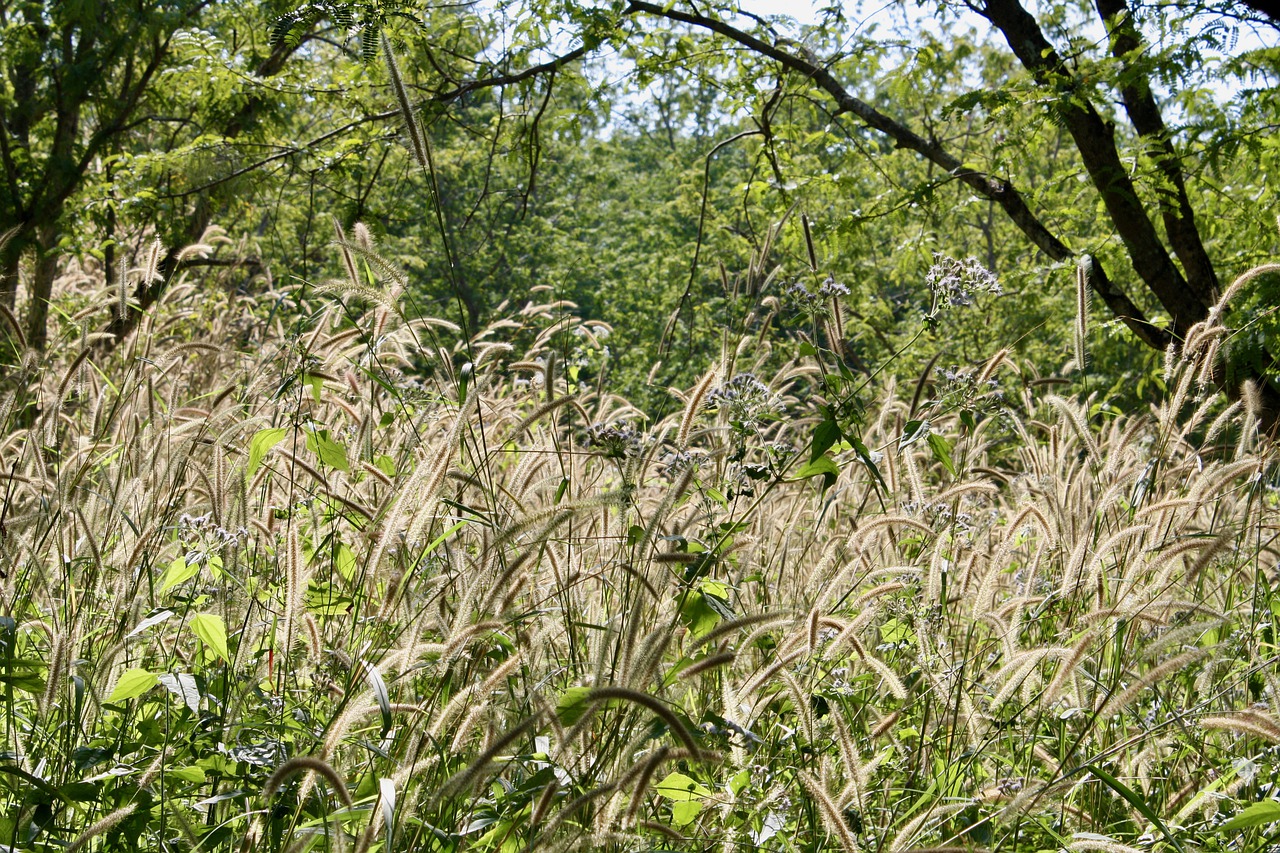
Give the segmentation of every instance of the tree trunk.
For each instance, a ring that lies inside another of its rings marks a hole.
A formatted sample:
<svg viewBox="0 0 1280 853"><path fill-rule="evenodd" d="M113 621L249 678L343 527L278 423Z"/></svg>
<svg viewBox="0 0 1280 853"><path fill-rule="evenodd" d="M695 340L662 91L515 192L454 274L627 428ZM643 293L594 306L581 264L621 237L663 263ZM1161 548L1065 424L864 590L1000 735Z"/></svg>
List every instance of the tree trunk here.
<svg viewBox="0 0 1280 853"><path fill-rule="evenodd" d="M39 351L43 351L47 342L47 322L59 255L58 248L61 232L54 226L47 226L41 229L37 245L37 255L31 285L27 319L27 347Z"/></svg>
<svg viewBox="0 0 1280 853"><path fill-rule="evenodd" d="M12 311L16 302L16 295L19 284L20 263L24 242L20 237L20 226L15 226L12 231L0 235L0 304Z"/></svg>

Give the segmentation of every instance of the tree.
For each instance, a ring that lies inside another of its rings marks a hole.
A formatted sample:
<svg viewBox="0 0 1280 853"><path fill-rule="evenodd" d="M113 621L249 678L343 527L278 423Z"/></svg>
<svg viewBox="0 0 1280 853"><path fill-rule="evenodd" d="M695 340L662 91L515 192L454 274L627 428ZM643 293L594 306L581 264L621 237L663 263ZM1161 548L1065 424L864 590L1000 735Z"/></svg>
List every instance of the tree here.
<svg viewBox="0 0 1280 853"><path fill-rule="evenodd" d="M1141 16L1160 16L1164 10L1125 5L1121 0L1098 0L1092 11L1105 27L1109 57L1088 57L1077 43L1069 60L1048 38L1040 22L1017 0L990 0L967 5L996 28L1034 83L1038 109L1045 110L1067 130L1114 234L1122 242L1132 273L1168 317L1167 322L1155 322L1128 291L1128 285L1100 262L1093 263L1089 283L1108 308L1146 345L1160 350L1181 339L1192 325L1203 320L1222 292L1218 272L1203 243L1187 181L1197 168L1196 160L1178 145L1177 130L1166 123L1154 91L1156 74L1178 73L1169 51L1156 51L1142 36ZM1064 236L1054 232L1018 189L1015 175L993 174L973 166L947 149L936 137L915 131L909 122L855 94L839 75L840 56L822 58L795 42L769 37L768 26L746 31L702 6L662 5L631 0L621 14L666 20L697 27L749 50L801 78L834 101L838 113L848 115L947 172L979 196L994 202L1036 248L1055 261L1070 261L1077 255ZM1254 375L1270 425L1280 419L1280 395L1266 375ZM1107 104L1107 87L1118 93L1130 130L1122 132ZM1137 176L1128 163L1136 155L1142 161ZM1183 46L1182 61L1200 54ZM893 104L899 112L911 112L910 104ZM1106 75L1090 81L1086 73L1101 71ZM971 103L981 103L982 92Z"/></svg>
<svg viewBox="0 0 1280 853"><path fill-rule="evenodd" d="M222 22L233 30L236 12L219 9L208 0L121 3L100 1L70 3L5 0L0 5L0 58L5 86L0 91L0 231L8 237L0 253L0 303L12 317L18 291L20 260L29 251L35 255L23 335L29 348L44 348L52 282L75 212L68 207L95 182L111 182L113 159L139 149L173 149L195 136L233 138L246 131L267 108L269 98L254 90L237 99L231 109L211 108L208 97L191 99L186 93L175 93L187 102L176 114L156 107L165 72L172 68L181 38ZM266 45L265 32L253 76L260 80L277 75L306 39ZM179 211L188 239L196 239L208 224L214 207L196 197L189 208ZM159 293L155 282L139 283L132 314L118 318L111 331L124 334ZM258 27L285 11L266 4L258 9ZM165 271L171 270L176 254L165 259ZM6 334L16 337L21 333L6 323Z"/></svg>

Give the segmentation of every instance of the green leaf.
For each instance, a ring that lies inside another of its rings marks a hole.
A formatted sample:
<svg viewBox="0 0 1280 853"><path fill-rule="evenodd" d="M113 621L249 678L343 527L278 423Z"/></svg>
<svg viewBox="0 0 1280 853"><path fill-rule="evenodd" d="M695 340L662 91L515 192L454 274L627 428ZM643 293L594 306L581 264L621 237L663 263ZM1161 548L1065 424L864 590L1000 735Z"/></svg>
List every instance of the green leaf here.
<svg viewBox="0 0 1280 853"><path fill-rule="evenodd" d="M926 439L936 459L943 464L943 465L953 477L957 474L956 469L951 454L951 444L945 437L937 433L930 433Z"/></svg>
<svg viewBox="0 0 1280 853"><path fill-rule="evenodd" d="M870 470L879 486L888 493L888 486L882 475L874 458L872 457L871 452L861 440L855 438L852 442L852 446L855 451L866 467Z"/></svg>
<svg viewBox="0 0 1280 853"><path fill-rule="evenodd" d="M332 441L328 430L313 430L307 430L306 448L315 453L323 464L335 469L343 471L349 471L350 467L345 446Z"/></svg>
<svg viewBox="0 0 1280 853"><path fill-rule="evenodd" d="M121 675L106 702L111 703L117 703L136 698L147 692L158 684L158 679L156 675L143 669L134 668L126 671Z"/></svg>
<svg viewBox="0 0 1280 853"><path fill-rule="evenodd" d="M316 404L322 402L322 394L324 379L321 377L309 374L304 374L303 378L303 382L311 387Z"/></svg>
<svg viewBox="0 0 1280 853"><path fill-rule="evenodd" d="M257 431L250 442L249 459L246 474L246 479L251 479L256 473L267 453L286 436L287 430L283 428L269 428Z"/></svg>
<svg viewBox="0 0 1280 853"><path fill-rule="evenodd" d="M185 767L171 768L164 772L168 777L177 779L182 781L200 784L206 782L206 775L203 769L197 766L187 766Z"/></svg>
<svg viewBox="0 0 1280 853"><path fill-rule="evenodd" d="M1185 853L1184 848L1142 797L1096 765L1085 765L1086 769L1123 798L1139 812L1156 826L1175 849L1180 853Z"/></svg>
<svg viewBox="0 0 1280 853"><path fill-rule="evenodd" d="M810 463L816 462L837 442L841 439L842 433L840 428L829 409L823 421L816 426L814 430L810 455Z"/></svg>
<svg viewBox="0 0 1280 853"><path fill-rule="evenodd" d="M179 556L172 561L160 579L159 592L163 592L194 577L198 574L200 566L198 562L191 565L187 565L183 556Z"/></svg>
<svg viewBox="0 0 1280 853"><path fill-rule="evenodd" d="M839 467L831 457L823 456L815 460L805 464L795 473L795 480L801 480L820 475L829 476L834 479L839 474Z"/></svg>
<svg viewBox="0 0 1280 853"><path fill-rule="evenodd" d="M471 522L469 519L462 519L452 525L438 536L431 543L430 542L419 556L419 559L424 558L432 553L440 546L451 536L464 526Z"/></svg>
<svg viewBox="0 0 1280 853"><path fill-rule="evenodd" d="M891 618L879 627L881 642L885 644L895 644L903 642L914 644L917 638L915 633L908 624L895 618Z"/></svg>
<svg viewBox="0 0 1280 853"><path fill-rule="evenodd" d="M695 800L679 802L672 803L672 825L677 828L685 826L693 821L702 809L702 803Z"/></svg>
<svg viewBox="0 0 1280 853"><path fill-rule="evenodd" d="M584 686L567 687L561 695L556 708L556 715L564 726L571 726L577 723L591 706L590 699L592 688Z"/></svg>
<svg viewBox="0 0 1280 853"><path fill-rule="evenodd" d="M345 545L340 545L335 556L335 567L339 574L348 582L352 581L355 575L357 562L354 554L349 547Z"/></svg>
<svg viewBox="0 0 1280 853"><path fill-rule="evenodd" d="M921 438L929 434L930 424L926 421L916 419L909 421L905 424L902 437L899 443L900 448L905 448L916 442Z"/></svg>
<svg viewBox="0 0 1280 853"><path fill-rule="evenodd" d="M229 663L230 659L228 651L226 628L222 618L214 614L202 613L192 618L190 625L191 629L204 646L221 658Z"/></svg>
<svg viewBox="0 0 1280 853"><path fill-rule="evenodd" d="M394 461L390 456L383 454L374 458L373 462L376 467L389 478L394 478L397 472Z"/></svg>
<svg viewBox="0 0 1280 853"><path fill-rule="evenodd" d="M686 596L680 610L680 614L690 633L694 638L701 637L714 629L721 619L720 615L710 605L706 597L700 592L692 592Z"/></svg>
<svg viewBox="0 0 1280 853"><path fill-rule="evenodd" d="M690 777L678 772L673 772L658 782L655 787L659 796L674 802L688 802L697 801L711 794L710 790Z"/></svg>
<svg viewBox="0 0 1280 853"><path fill-rule="evenodd" d="M1266 800L1250 806L1234 817L1222 824L1218 829L1229 832L1260 826L1280 821L1280 802L1273 800Z"/></svg>

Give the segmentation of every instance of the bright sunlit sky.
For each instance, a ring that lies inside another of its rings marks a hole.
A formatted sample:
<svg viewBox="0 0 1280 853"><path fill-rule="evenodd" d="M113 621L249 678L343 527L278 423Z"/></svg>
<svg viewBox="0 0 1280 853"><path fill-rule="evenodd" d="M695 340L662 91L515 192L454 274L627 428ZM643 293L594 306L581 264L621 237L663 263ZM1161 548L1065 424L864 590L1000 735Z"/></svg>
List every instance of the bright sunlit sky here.
<svg viewBox="0 0 1280 853"><path fill-rule="evenodd" d="M754 14L765 16L784 15L792 17L800 24L812 24L817 22L817 10L837 2L843 5L847 18L856 30L873 23L882 28L909 20L915 23L927 23L931 17L931 12L918 8L912 3L898 3L892 0L772 0L739 0L740 7ZM1240 49L1253 49L1276 42L1276 32L1273 28L1243 24L1238 31ZM962 26L972 27L978 34L990 31L990 25L975 13L957 10L953 4L950 14L957 16Z"/></svg>
<svg viewBox="0 0 1280 853"><path fill-rule="evenodd" d="M814 24L817 19L817 10L832 5L832 0L740 0L740 7L754 14L763 16L786 15L796 19L799 24ZM846 16L855 25L877 22L885 26L894 14L900 22L904 13L913 16L920 16L924 14L911 4L900 4L887 0L868 0L862 4L855 0L843 0ZM986 22L971 12L960 16L964 22L980 30L987 29Z"/></svg>
<svg viewBox="0 0 1280 853"><path fill-rule="evenodd" d="M765 16L785 15L794 18L800 25L817 23L818 10L838 3L843 6L852 31L861 32L874 25L882 37L896 25L909 23L914 27L932 28L934 24L932 3L922 9L914 3L902 3L895 0L738 0L741 8L756 15ZM1237 45L1240 50L1254 49L1277 42L1274 28L1256 25L1241 24L1237 31L1238 40ZM993 33L992 27L976 13L958 10L953 3L948 13L963 28L971 28L980 35ZM1100 24L1096 35L1100 40L1106 38ZM1003 43L998 33L994 33L997 41ZM1033 10L1038 6L1033 0L1030 4Z"/></svg>

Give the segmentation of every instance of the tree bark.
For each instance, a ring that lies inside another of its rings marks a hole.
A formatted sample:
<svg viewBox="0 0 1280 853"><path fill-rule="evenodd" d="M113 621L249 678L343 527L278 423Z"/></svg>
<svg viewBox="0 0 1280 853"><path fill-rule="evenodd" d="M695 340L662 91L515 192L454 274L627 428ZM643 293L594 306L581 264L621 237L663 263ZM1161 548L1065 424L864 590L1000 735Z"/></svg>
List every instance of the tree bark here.
<svg viewBox="0 0 1280 853"><path fill-rule="evenodd" d="M1145 75L1137 72L1133 65L1144 45L1125 0L1096 0L1097 11L1110 32L1112 55L1121 62L1127 82L1120 87L1123 104L1133 126L1141 137L1167 185L1157 189L1157 201L1170 244L1183 269L1188 285L1202 303L1210 307L1217 302L1220 290L1217 274L1203 245L1186 188L1181 161Z"/></svg>
<svg viewBox="0 0 1280 853"><path fill-rule="evenodd" d="M55 226L49 225L41 229L36 246L37 256L35 261L28 307L26 336L28 348L41 351L45 348L48 333L47 324L53 285L56 276L59 257L58 248L61 232Z"/></svg>
<svg viewBox="0 0 1280 853"><path fill-rule="evenodd" d="M989 0L978 12L1001 31L1013 52L1041 86L1057 95L1052 107L1062 119L1075 144L1085 168L1102 201L1112 223L1125 246L1135 272L1170 314L1175 336L1181 337L1191 325L1205 317L1213 301L1201 299L1176 267L1145 210L1115 144L1114 126L1103 119L1085 96L1059 54L1042 33L1036 19L1016 0Z"/></svg>

